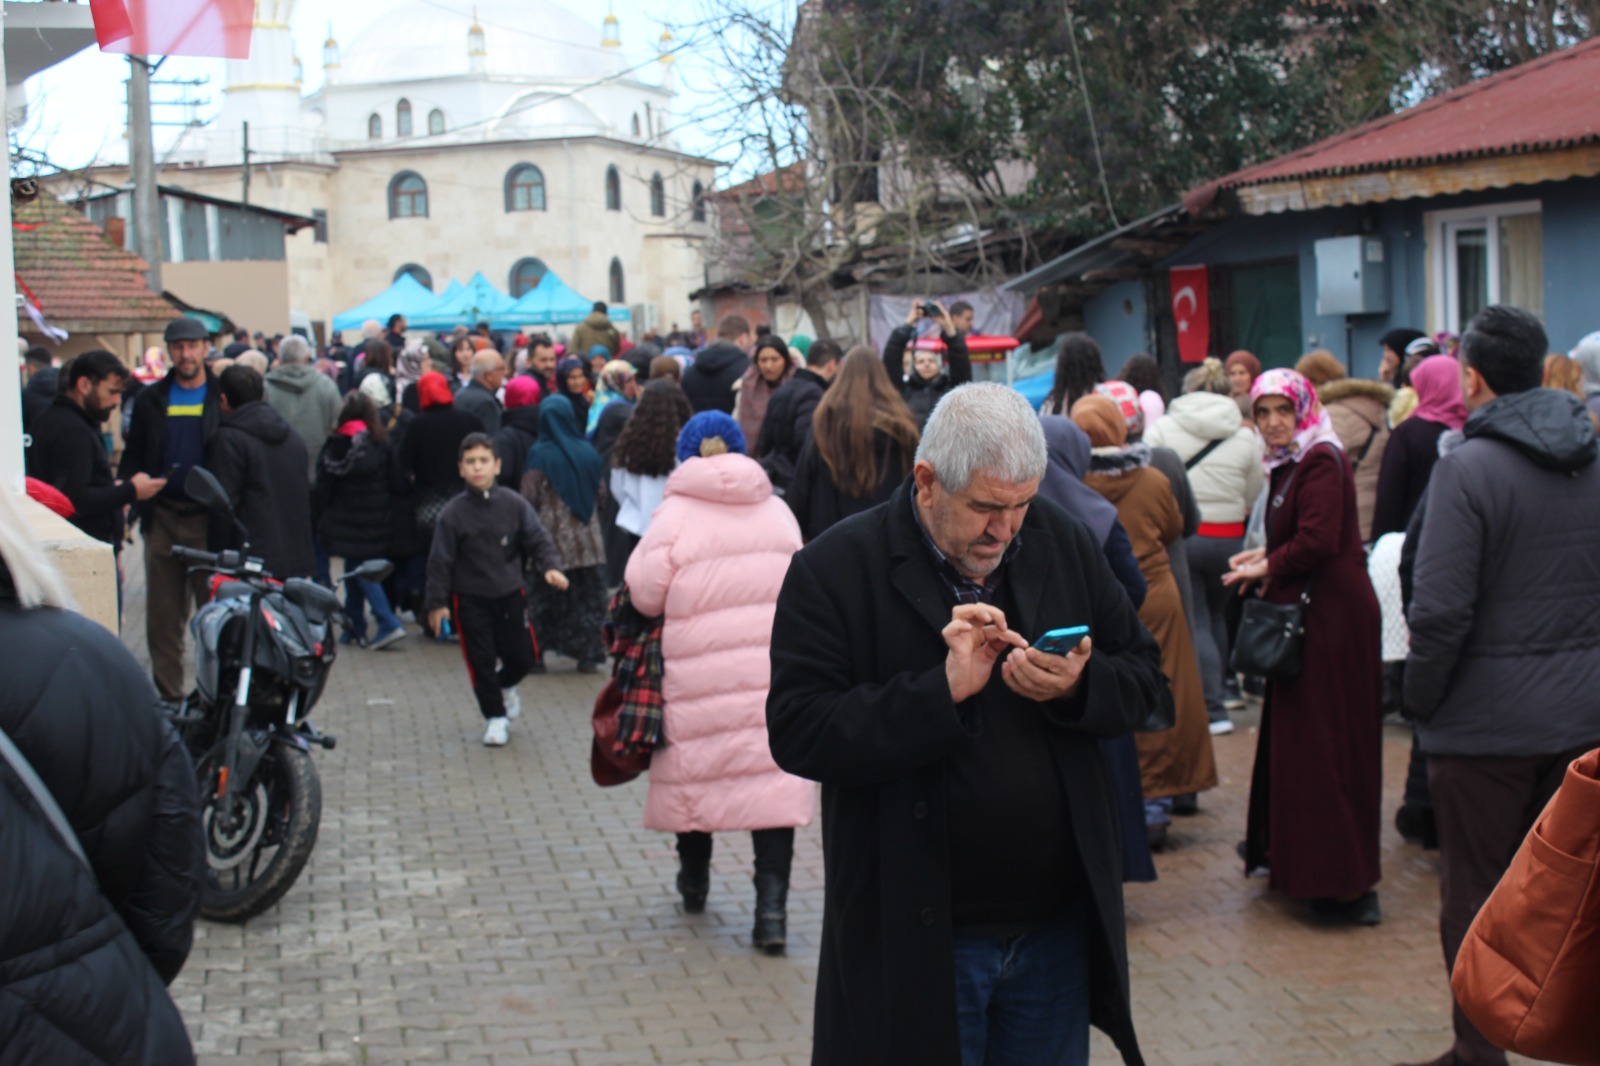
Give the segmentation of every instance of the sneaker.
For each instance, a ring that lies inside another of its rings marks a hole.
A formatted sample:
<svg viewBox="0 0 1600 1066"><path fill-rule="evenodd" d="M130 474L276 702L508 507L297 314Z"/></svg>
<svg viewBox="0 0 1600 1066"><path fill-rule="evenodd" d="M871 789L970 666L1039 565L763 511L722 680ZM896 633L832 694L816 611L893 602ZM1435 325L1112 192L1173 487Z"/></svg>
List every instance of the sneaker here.
<svg viewBox="0 0 1600 1066"><path fill-rule="evenodd" d="M501 689L503 700L505 719L514 719L520 716L521 710L520 699L517 689L513 687Z"/></svg>
<svg viewBox="0 0 1600 1066"><path fill-rule="evenodd" d="M1226 710L1235 711L1244 709L1247 705L1242 693L1235 691L1229 691L1225 690L1222 700L1222 705Z"/></svg>
<svg viewBox="0 0 1600 1066"><path fill-rule="evenodd" d="M1224 718L1209 723L1209 732L1214 736L1230 735L1234 731L1235 727L1233 722L1229 719Z"/></svg>
<svg viewBox="0 0 1600 1066"><path fill-rule="evenodd" d="M368 650L378 650L389 646L405 638L407 634L403 626L397 626L391 629L379 632L367 645Z"/></svg>
<svg viewBox="0 0 1600 1066"><path fill-rule="evenodd" d="M484 746L505 746L508 742L508 720L504 717L496 717L488 720L487 726L483 739Z"/></svg>

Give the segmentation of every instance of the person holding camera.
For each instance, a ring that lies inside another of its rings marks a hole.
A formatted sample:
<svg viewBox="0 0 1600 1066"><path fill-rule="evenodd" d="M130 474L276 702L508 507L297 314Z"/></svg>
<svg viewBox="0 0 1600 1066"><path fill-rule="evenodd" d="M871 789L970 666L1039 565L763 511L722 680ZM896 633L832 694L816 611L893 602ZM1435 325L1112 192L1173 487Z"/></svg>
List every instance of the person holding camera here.
<svg viewBox="0 0 1600 1066"><path fill-rule="evenodd" d="M896 384L911 411L920 432L935 406L952 389L972 380L971 362L965 339L973 320L973 307L964 301L955 302L949 311L939 304L919 297L913 300L905 323L892 331L884 349L883 360L891 381ZM923 321L936 323L945 348L944 360L936 350L913 349L908 368L905 353L916 337Z"/></svg>

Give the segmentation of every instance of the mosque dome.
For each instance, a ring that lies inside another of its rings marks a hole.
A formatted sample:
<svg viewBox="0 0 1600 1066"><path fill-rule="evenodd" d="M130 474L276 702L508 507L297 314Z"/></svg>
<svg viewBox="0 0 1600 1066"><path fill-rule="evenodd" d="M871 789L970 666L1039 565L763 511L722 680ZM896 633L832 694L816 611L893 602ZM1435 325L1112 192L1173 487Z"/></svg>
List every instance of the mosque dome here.
<svg viewBox="0 0 1600 1066"><path fill-rule="evenodd" d="M467 35L475 20L484 30L487 55L479 57L485 74L495 77L586 80L617 74L629 64L616 48L601 47L601 27L548 0L406 0L393 7L343 49L340 85L411 80L422 77L465 76L471 72Z"/></svg>

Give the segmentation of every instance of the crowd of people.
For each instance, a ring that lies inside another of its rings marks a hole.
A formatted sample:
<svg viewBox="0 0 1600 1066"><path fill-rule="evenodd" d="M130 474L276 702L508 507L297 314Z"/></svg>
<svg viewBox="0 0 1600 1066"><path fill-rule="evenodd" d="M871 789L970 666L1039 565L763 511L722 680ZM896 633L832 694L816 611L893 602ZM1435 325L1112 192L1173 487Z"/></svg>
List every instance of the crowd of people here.
<svg viewBox="0 0 1600 1066"><path fill-rule="evenodd" d="M1396 329L1382 337L1378 378L1364 381L1327 350L1272 369L1244 350L1191 367L1176 392L1150 355L1132 353L1113 378L1093 337L1062 336L1051 391L1037 412L1010 387L971 383L971 306L918 300L882 350L774 333L733 314L702 331L631 342L598 304L566 345L545 334L496 335L486 327L418 341L401 315L319 355L299 335L216 351L198 321L174 319L144 381L108 352L86 352L61 369L27 358L28 473L66 495L80 529L120 549L130 508L143 535L153 699L182 700L182 625L206 591L169 555L172 546L249 548L275 576L329 579L331 561L394 560L390 579L347 584L345 640L374 651L402 646L410 627L461 644L487 747L510 744L522 680L560 655L580 673L601 674L619 604L658 624L660 742L651 761L643 824L677 836L676 889L690 914L706 907L713 833L752 833L756 948L782 953L795 828L809 824L821 783L826 885L814 1052L820 1062L1086 1063L1090 1019L1140 1062L1128 990L1121 883L1154 880L1173 818L1193 815L1219 781L1213 747L1251 693L1261 698L1257 748L1238 856L1317 924L1378 924L1384 715L1414 725L1411 770L1394 819L1403 836L1439 853L1446 966L1570 762L1600 744L1600 717L1583 698L1600 678L1600 549L1590 533L1600 522L1600 333L1555 356L1535 318L1513 307L1488 307L1457 338ZM1454 1047L1433 1066L1505 1062L1457 1003ZM220 521L183 491L193 466L217 475L240 521ZM114 472L103 424L121 410L127 428ZM1059 648L1040 638L1078 626Z"/></svg>

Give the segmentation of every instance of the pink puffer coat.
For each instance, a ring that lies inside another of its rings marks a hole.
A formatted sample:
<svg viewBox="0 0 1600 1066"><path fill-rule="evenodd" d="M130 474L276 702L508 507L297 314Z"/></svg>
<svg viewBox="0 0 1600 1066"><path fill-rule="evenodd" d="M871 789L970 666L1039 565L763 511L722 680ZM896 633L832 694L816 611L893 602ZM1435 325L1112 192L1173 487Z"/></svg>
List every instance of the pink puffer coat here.
<svg viewBox="0 0 1600 1066"><path fill-rule="evenodd" d="M644 819L646 828L673 832L746 830L802 826L810 821L814 806L814 784L779 770L770 753L764 713L770 674L769 651L776 600L793 554L803 545L798 526L789 508L773 495L768 477L756 462L741 454L689 459L668 478L665 497L627 565L626 578L635 607L646 616L664 615L664 744L652 757Z"/></svg>

